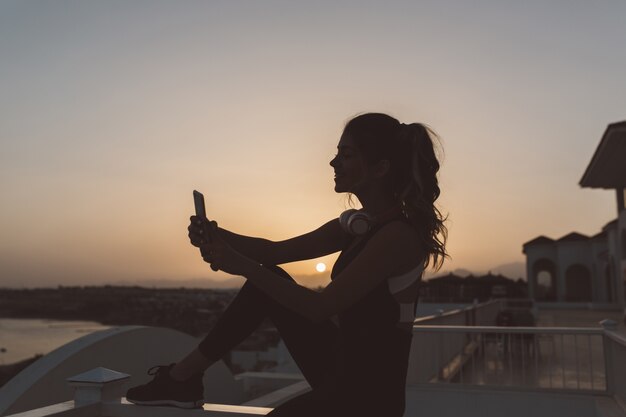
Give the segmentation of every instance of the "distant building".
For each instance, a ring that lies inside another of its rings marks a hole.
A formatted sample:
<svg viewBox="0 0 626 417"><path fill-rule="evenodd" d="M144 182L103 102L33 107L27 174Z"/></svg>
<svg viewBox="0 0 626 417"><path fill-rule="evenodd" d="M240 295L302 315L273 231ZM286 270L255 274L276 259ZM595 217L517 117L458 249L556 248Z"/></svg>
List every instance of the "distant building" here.
<svg viewBox="0 0 626 417"><path fill-rule="evenodd" d="M608 125L606 130L580 182L581 187L594 188L615 189L617 199L617 218L605 225L599 233L590 237L574 232L555 240L544 236L540 236L523 244L523 251L526 256L529 297L540 302L585 302L625 307L626 275L626 212L625 208L626 188L626 121Z"/></svg>

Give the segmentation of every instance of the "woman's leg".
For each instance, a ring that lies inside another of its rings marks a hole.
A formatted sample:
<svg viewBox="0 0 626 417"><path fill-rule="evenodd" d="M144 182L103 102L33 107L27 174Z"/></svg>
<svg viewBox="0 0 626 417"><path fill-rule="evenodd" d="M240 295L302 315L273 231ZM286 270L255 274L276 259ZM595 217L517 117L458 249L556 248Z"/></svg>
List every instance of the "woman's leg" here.
<svg viewBox="0 0 626 417"><path fill-rule="evenodd" d="M229 351L240 343L254 331L267 316L264 306L260 305L254 293L250 288L250 282L246 282L233 300L222 314L217 322L198 347L174 366L170 372L172 378L179 380L185 380L195 373L203 372L220 359Z"/></svg>
<svg viewBox="0 0 626 417"><path fill-rule="evenodd" d="M329 382L334 382L338 368L339 334L339 329L329 318L319 323L315 323L303 316L283 306L257 288L253 287L267 310L267 314L278 330L281 337L293 358L304 376L313 388L317 388ZM269 267L280 276L293 281L292 277L279 267Z"/></svg>
<svg viewBox="0 0 626 417"><path fill-rule="evenodd" d="M266 317L270 318L278 330L280 335L303 374L312 387L317 387L334 376L338 333L337 327L329 320L319 323L314 323L302 316L285 308L257 288L250 282L246 282L234 299L224 312L214 327L194 351L180 362L172 369L171 374L175 379L183 380L195 373L203 371L240 343L256 329ZM294 280L284 270L276 266L265 266L284 279Z"/></svg>

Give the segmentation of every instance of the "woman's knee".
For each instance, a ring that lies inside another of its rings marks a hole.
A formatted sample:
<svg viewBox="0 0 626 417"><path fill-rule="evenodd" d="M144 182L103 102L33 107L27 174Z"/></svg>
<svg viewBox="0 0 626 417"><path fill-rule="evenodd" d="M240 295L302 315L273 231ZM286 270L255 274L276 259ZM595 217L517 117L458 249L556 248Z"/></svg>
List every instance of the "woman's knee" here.
<svg viewBox="0 0 626 417"><path fill-rule="evenodd" d="M242 299L246 299L250 301L255 300L254 302L261 305L266 309L268 314L273 309L272 307L281 309L283 306L259 288L251 281L247 280L241 288L237 297ZM273 272L281 278L294 282L296 281L283 269L275 265L263 265L263 267Z"/></svg>
<svg viewBox="0 0 626 417"><path fill-rule="evenodd" d="M278 266L274 265L264 265L262 266L266 268L280 276L282 278L295 282L295 281L285 270Z"/></svg>
<svg viewBox="0 0 626 417"><path fill-rule="evenodd" d="M260 296L265 298L269 298L264 292L257 288L257 286L251 281L247 280L242 288L239 293L247 294L243 297L253 294L256 296ZM263 267L273 272L281 278L295 282L295 280L283 269L275 265L263 265Z"/></svg>

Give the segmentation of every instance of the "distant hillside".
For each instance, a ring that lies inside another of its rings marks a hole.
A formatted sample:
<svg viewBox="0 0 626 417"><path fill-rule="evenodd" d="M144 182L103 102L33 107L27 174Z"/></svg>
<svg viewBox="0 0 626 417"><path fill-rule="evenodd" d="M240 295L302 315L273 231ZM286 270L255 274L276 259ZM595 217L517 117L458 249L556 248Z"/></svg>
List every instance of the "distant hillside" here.
<svg viewBox="0 0 626 417"><path fill-rule="evenodd" d="M509 263L503 264L495 267L491 269L491 272L495 274L500 274L508 277L513 279L522 278L523 280L527 280L526 273L526 264L523 262L511 262Z"/></svg>
<svg viewBox="0 0 626 417"><path fill-rule="evenodd" d="M523 280L527 280L526 273L526 265L522 262L511 262L496 266L488 270L482 271L474 271L462 268L458 268L451 271L450 270L440 271L434 274L432 273L426 275L426 280L452 273L452 274L463 277L471 276L481 276L489 273L502 275L509 278L514 279L522 278Z"/></svg>

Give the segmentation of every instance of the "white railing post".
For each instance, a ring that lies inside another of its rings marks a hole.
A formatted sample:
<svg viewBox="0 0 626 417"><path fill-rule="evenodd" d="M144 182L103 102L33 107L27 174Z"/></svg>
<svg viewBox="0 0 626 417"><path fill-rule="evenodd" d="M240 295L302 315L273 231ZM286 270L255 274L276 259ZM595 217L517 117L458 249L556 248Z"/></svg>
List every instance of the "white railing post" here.
<svg viewBox="0 0 626 417"><path fill-rule="evenodd" d="M599 324L606 330L614 331L617 330L617 322L611 319L605 319L599 322Z"/></svg>
<svg viewBox="0 0 626 417"><path fill-rule="evenodd" d="M605 362L605 370L606 390L609 395L614 395L615 389L614 382L615 384L613 361L613 342L607 337L606 333L609 331L613 331L617 330L617 322L610 319L604 319L598 323L604 328L604 333L602 337Z"/></svg>
<svg viewBox="0 0 626 417"><path fill-rule="evenodd" d="M123 389L125 384L130 377L130 375L105 368L99 367L86 372L66 379L66 381L70 387L74 388L74 402L76 407L99 402L107 402L120 403L124 393Z"/></svg>

